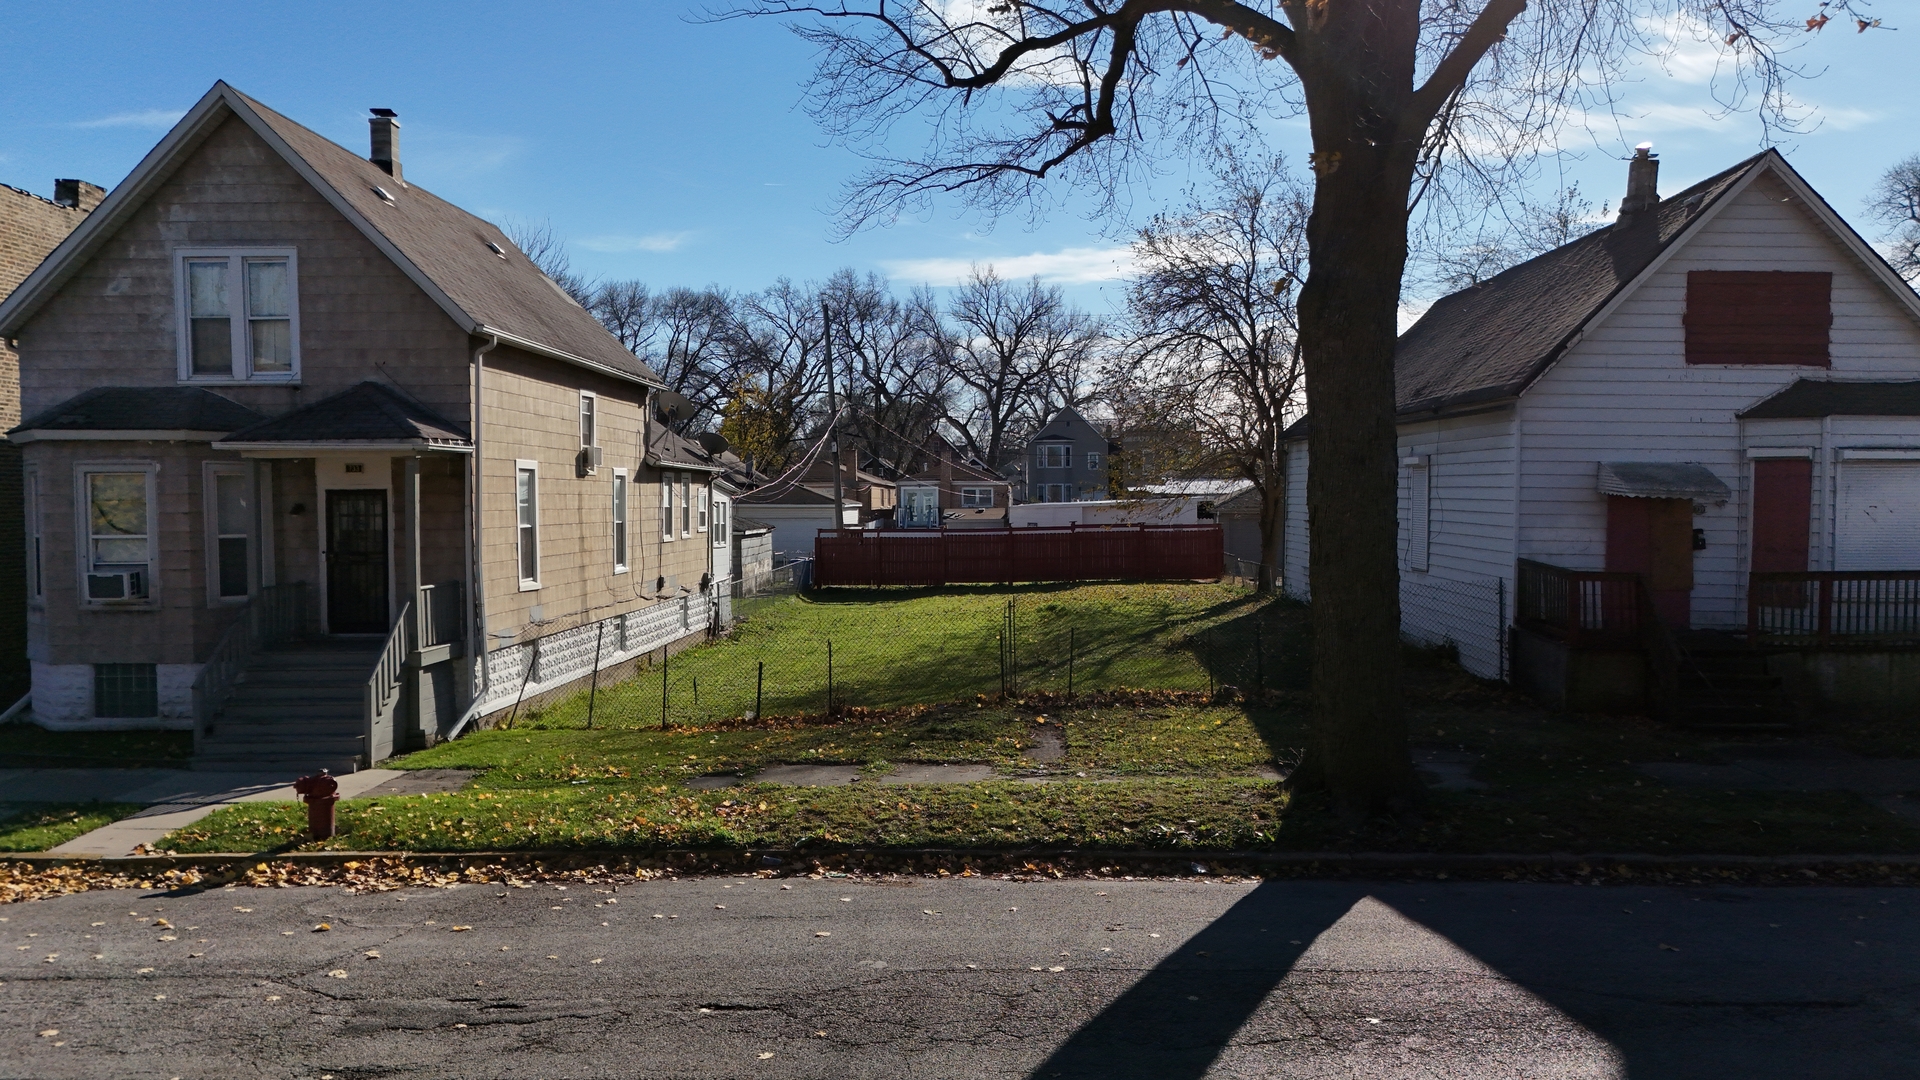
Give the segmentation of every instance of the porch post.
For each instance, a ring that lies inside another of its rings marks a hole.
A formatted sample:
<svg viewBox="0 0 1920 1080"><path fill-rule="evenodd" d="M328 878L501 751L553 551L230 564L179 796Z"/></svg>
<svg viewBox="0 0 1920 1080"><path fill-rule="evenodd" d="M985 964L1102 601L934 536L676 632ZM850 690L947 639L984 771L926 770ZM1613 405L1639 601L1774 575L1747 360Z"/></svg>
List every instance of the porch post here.
<svg viewBox="0 0 1920 1080"><path fill-rule="evenodd" d="M422 698L420 650L425 637L419 632L425 621L425 614L421 609L422 592L420 506L420 459L417 454L407 457L404 464L404 501L405 539L407 546L407 602L404 606L409 623L405 629L407 658L404 666L403 699L404 717L396 717L396 729L403 718L412 725L407 738L408 745L412 746L416 737L424 741L426 724Z"/></svg>

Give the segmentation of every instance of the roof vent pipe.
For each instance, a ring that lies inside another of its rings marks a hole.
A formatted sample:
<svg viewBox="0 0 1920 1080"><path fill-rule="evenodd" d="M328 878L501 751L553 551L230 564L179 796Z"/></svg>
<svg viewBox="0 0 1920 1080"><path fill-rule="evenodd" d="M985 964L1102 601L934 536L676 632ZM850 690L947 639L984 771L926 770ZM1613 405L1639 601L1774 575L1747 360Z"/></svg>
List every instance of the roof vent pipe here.
<svg viewBox="0 0 1920 1080"><path fill-rule="evenodd" d="M1619 206L1618 221L1623 224L1629 221L1633 215L1656 206L1660 200L1657 188L1659 161L1651 152L1652 143L1643 143L1636 146L1634 155L1629 162L1627 191Z"/></svg>
<svg viewBox="0 0 1920 1080"><path fill-rule="evenodd" d="M369 121L371 138L369 160L396 180L404 183L399 154L399 125L395 110L383 108L373 108Z"/></svg>

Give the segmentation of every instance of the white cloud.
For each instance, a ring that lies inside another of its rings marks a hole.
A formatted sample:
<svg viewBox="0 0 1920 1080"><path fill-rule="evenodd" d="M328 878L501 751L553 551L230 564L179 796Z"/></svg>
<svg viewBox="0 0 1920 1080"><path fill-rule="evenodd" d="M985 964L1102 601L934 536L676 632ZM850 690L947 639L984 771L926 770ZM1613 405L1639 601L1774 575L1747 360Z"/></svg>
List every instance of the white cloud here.
<svg viewBox="0 0 1920 1080"><path fill-rule="evenodd" d="M670 233L658 233L641 236L607 235L592 237L576 242L578 246L587 250L606 253L620 253L643 252L664 253L678 250L693 234L690 230Z"/></svg>
<svg viewBox="0 0 1920 1080"><path fill-rule="evenodd" d="M1404 333L1422 318L1432 305L1433 300L1403 300L1398 307L1397 316L1397 333Z"/></svg>
<svg viewBox="0 0 1920 1080"><path fill-rule="evenodd" d="M944 286L960 284L976 266L991 267L1003 278L1017 281L1038 275L1045 282L1059 284L1085 284L1127 279L1136 272L1132 248L1123 246L1103 248L1082 247L999 258L933 258L883 261L889 277Z"/></svg>
<svg viewBox="0 0 1920 1080"><path fill-rule="evenodd" d="M184 110L149 109L144 111L125 113L91 120L74 122L71 126L84 129L126 127L146 128L159 130L169 128L184 116Z"/></svg>

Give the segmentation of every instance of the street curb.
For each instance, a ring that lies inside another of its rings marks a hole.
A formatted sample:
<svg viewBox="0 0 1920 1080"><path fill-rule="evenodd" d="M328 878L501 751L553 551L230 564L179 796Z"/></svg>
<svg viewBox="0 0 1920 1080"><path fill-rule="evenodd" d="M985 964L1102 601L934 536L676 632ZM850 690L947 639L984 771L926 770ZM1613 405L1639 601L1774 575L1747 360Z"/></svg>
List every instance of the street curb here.
<svg viewBox="0 0 1920 1080"><path fill-rule="evenodd" d="M679 863L789 868L864 859L974 861L995 863L1071 861L1083 867L1104 864L1182 864L1181 875L1217 864L1291 871L1326 871L1331 877L1363 873L1516 871L1582 873L1598 868L1654 871L1737 872L1833 869L1920 870L1920 854L1683 855L1628 853L1490 853L1472 854L1368 852L1172 852L1161 850L898 848L818 849L570 849L445 852L389 851L258 852L114 857L0 852L0 862L25 863L41 867L80 867L119 870L213 869L261 862L323 867L378 860L418 863L554 863L577 866L605 863Z"/></svg>

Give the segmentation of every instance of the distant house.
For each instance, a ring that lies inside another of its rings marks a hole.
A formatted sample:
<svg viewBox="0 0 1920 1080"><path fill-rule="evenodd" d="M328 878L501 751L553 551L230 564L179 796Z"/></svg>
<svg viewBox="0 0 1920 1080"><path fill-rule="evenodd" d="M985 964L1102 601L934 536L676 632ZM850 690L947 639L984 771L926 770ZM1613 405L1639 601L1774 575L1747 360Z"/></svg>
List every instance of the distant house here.
<svg viewBox="0 0 1920 1080"><path fill-rule="evenodd" d="M1005 510L1011 503L1011 486L1008 481L976 459L967 457L942 436L934 435L927 450L928 458L918 470L898 480L899 504L894 521L900 528L979 527L1005 527Z"/></svg>
<svg viewBox="0 0 1920 1080"><path fill-rule="evenodd" d="M0 298L2 302L79 223L107 194L100 186L73 179L56 179L51 200L0 183ZM2 709L26 693L30 683L26 628L27 590L23 506L19 486L22 474L20 447L0 443L0 700ZM22 418L19 376L19 358L6 339L0 337L0 431L17 425Z"/></svg>
<svg viewBox="0 0 1920 1080"><path fill-rule="evenodd" d="M1060 410L1032 436L1021 467L1024 471L1023 501L1033 503L1103 500L1109 497L1109 461L1115 446L1076 410L1069 407Z"/></svg>
<svg viewBox="0 0 1920 1080"><path fill-rule="evenodd" d="M813 557L816 537L821 529L861 527L862 506L858 500L843 495L838 527L835 522L832 496L794 482L777 480L736 498L739 512L770 528L772 551L776 564L796 559Z"/></svg>
<svg viewBox="0 0 1920 1080"><path fill-rule="evenodd" d="M861 466L859 450L853 448L842 448L838 464L842 497L858 502L861 508L860 519L861 523L891 517L898 502L898 493L895 481L877 472ZM835 464L823 453L802 475L799 482L805 488L823 496L831 496L834 489Z"/></svg>
<svg viewBox="0 0 1920 1080"><path fill-rule="evenodd" d="M25 420L8 435L24 456L33 716L50 727L192 727L200 766L353 769L501 714L521 699L566 692L595 671L703 639L732 561L714 521L730 517L723 459L667 430L653 407L662 382L488 222L441 200L403 174L396 117L375 109L365 156L338 145L218 82L0 307L0 338L17 339Z"/></svg>
<svg viewBox="0 0 1920 1080"><path fill-rule="evenodd" d="M1439 301L1398 340L1400 583L1407 629L1430 641L1451 640L1475 674L1501 676L1507 627L1515 627L1514 674L1557 699L1578 698L1578 643L1613 636L1610 647L1639 650L1640 642L1615 635L1636 624L1635 580L1646 590L1653 614L1690 650L1688 631L1748 632L1751 619L1806 618L1809 638L1828 634L1822 571L1879 571L1893 593L1919 598L1920 547L1920 299L1775 150L1762 153L1663 200L1655 193L1658 163L1643 151L1631 164L1619 221ZM1307 418L1290 436L1285 589L1308 596ZM1819 660L1830 692L1858 659ZM1610 677L1594 685L1633 695L1631 680ZM1874 600L1848 601L1856 627ZM1752 574L1785 574L1762 589ZM1889 686L1885 673L1853 681Z"/></svg>

